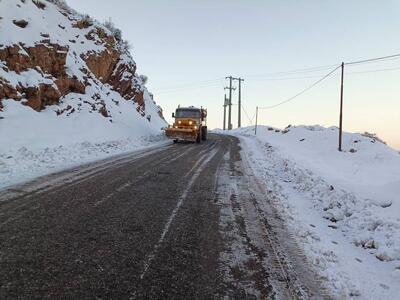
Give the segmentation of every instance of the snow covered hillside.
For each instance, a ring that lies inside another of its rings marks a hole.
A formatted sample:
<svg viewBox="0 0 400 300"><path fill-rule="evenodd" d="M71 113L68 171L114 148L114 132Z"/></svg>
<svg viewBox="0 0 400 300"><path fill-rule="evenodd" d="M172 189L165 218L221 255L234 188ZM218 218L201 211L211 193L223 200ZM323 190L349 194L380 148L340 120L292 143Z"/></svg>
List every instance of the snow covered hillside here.
<svg viewBox="0 0 400 300"><path fill-rule="evenodd" d="M329 287L337 297L368 299L399 299L400 275L400 154L371 135L344 133L344 152L337 151L338 131L336 127L326 128L319 126L293 126L282 130L259 125L256 137L253 126L236 130L229 133L240 137L243 153L256 173L264 182L266 189L276 197L276 203L291 229L302 245L310 261L328 281Z"/></svg>
<svg viewBox="0 0 400 300"><path fill-rule="evenodd" d="M163 139L161 128L166 125L161 109L155 102L145 86L147 78L136 73L136 65L129 51L129 44L122 39L120 31L110 21L102 24L69 8L63 0L0 0L0 188L13 183L71 165L152 144Z"/></svg>

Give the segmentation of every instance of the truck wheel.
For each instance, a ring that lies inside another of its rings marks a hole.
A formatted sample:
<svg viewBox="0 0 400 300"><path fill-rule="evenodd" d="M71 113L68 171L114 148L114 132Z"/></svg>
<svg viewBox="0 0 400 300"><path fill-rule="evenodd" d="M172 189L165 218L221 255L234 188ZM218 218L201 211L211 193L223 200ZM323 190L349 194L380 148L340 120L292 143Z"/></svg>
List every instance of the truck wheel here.
<svg viewBox="0 0 400 300"><path fill-rule="evenodd" d="M196 138L196 143L199 143L200 145L201 141L201 130L199 130L199 131Z"/></svg>
<svg viewBox="0 0 400 300"><path fill-rule="evenodd" d="M205 140L203 141L207 140L207 126L202 126L201 129L202 140Z"/></svg>

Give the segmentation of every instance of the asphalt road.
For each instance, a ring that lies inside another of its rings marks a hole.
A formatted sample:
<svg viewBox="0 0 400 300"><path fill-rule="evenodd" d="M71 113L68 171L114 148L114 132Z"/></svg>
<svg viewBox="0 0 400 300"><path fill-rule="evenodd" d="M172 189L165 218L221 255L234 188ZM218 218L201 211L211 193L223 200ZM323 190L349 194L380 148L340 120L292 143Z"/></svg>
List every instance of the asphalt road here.
<svg viewBox="0 0 400 300"><path fill-rule="evenodd" d="M322 294L317 277L305 266L301 251L290 241L279 217L268 203L268 196L241 159L239 142L236 138L210 134L209 140L201 144L177 144L116 157L41 178L33 182L11 188L0 193L0 299L219 299L225 297L239 299L272 299L309 298Z"/></svg>

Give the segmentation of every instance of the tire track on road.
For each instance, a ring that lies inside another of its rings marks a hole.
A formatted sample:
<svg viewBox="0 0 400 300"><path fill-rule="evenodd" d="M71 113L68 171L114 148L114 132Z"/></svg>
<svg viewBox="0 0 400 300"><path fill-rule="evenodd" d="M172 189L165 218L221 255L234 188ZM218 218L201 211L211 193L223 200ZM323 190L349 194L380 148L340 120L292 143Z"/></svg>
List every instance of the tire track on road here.
<svg viewBox="0 0 400 300"><path fill-rule="evenodd" d="M144 264L143 272L141 273L140 278L143 279L147 272L152 262L157 254L157 252L164 240L167 233L179 210L187 196L193 184L207 165L212 158L214 157L218 150L214 149L210 153L206 153L201 156L195 163L191 169L185 174L185 177L189 176L189 174L193 172L191 176L185 189L181 195L174 209L171 214L166 223L159 239L152 252L148 256Z"/></svg>

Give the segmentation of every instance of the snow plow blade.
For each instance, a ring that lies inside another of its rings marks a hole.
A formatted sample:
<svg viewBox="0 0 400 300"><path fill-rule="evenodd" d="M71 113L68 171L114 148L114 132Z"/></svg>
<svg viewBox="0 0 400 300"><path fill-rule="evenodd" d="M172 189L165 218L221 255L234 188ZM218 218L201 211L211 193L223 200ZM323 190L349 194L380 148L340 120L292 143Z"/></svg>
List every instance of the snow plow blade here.
<svg viewBox="0 0 400 300"><path fill-rule="evenodd" d="M167 137L171 139L181 140L188 141L196 141L197 135L197 131L192 129L174 128L167 128L165 131Z"/></svg>

